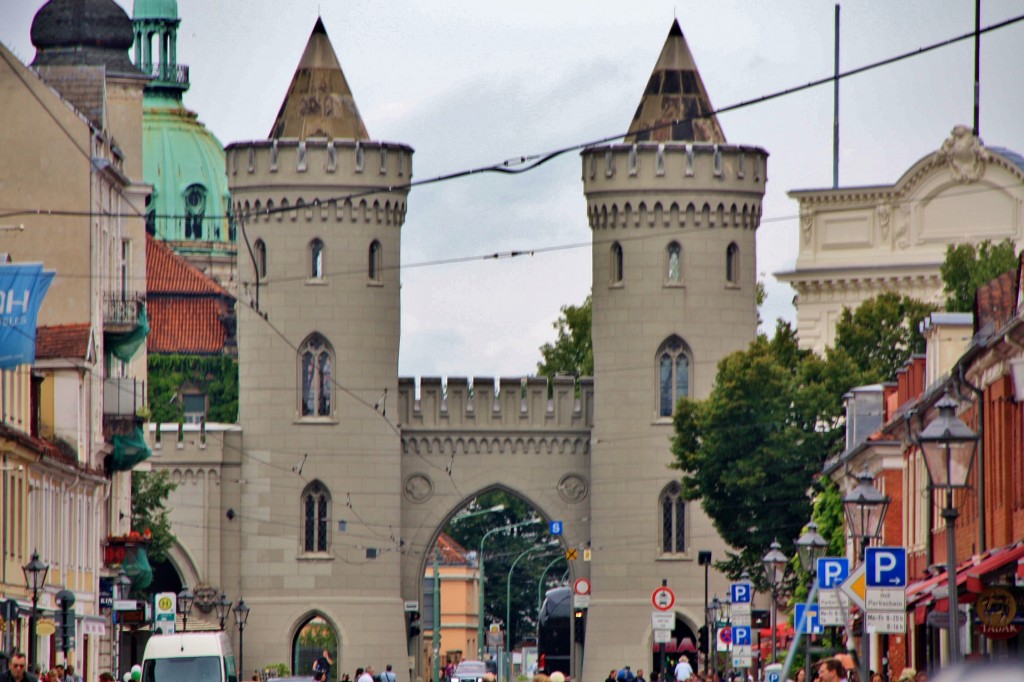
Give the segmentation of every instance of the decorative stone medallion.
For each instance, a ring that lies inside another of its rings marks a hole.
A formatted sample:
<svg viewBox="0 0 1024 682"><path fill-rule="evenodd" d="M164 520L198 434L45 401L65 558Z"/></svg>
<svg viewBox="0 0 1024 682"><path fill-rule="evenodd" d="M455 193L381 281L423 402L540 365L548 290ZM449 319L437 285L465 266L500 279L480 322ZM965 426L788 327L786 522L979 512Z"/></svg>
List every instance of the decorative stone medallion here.
<svg viewBox="0 0 1024 682"><path fill-rule="evenodd" d="M558 491L563 500L569 503L576 503L580 502L586 498L589 492L589 486L584 478L575 474L568 474L561 479L557 486Z"/></svg>
<svg viewBox="0 0 1024 682"><path fill-rule="evenodd" d="M430 479L424 474L413 474L406 479L404 487L405 495L409 500L418 503L424 502L432 496L433 490L433 485Z"/></svg>

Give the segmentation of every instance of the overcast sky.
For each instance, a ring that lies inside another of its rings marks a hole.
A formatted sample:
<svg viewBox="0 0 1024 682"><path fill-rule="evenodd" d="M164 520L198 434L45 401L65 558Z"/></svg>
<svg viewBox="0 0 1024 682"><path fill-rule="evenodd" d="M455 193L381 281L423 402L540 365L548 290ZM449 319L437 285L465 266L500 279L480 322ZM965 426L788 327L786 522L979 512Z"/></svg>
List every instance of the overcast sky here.
<svg viewBox="0 0 1024 682"><path fill-rule="evenodd" d="M286 0L177 0L181 17L177 60L190 66L191 88L184 101L224 144L267 136L319 12L322 17L372 138L414 146L415 180L625 132L675 16L679 20L713 104L721 108L832 74L834 3L817 0L543 0ZM570 153L522 176L479 176L413 189L403 235L401 374L427 376L518 376L535 373L540 344L552 339L560 305L582 302L591 287L590 247L556 249L527 257L409 268L443 259L589 243L578 153ZM840 184L851 185L891 183L920 158L938 148L955 124L972 124L973 41L965 42L842 81ZM832 185L832 87L825 86L719 116L728 142L760 145L769 151L768 188L758 240L758 270L767 284L768 300L761 313L770 329L776 317L795 318L790 287L776 283L772 273L792 269L797 252L796 205L786 191ZM849 69L974 30L974 1L964 0L863 0L842 3L841 65ZM982 37L981 137L988 144L1024 151L1024 21ZM28 28L42 0L0 0L0 40L28 63L34 55ZM1024 12L1021 0L984 0L983 27ZM130 14L131 0L120 0Z"/></svg>

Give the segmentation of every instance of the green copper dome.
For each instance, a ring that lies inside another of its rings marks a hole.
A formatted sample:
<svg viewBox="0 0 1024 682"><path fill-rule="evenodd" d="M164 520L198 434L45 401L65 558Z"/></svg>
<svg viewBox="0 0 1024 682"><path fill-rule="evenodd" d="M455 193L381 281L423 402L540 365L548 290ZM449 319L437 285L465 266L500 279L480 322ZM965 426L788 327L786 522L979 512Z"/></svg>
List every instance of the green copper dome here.
<svg viewBox="0 0 1024 682"><path fill-rule="evenodd" d="M133 7L133 19L174 19L178 18L178 13L177 0L135 0Z"/></svg>

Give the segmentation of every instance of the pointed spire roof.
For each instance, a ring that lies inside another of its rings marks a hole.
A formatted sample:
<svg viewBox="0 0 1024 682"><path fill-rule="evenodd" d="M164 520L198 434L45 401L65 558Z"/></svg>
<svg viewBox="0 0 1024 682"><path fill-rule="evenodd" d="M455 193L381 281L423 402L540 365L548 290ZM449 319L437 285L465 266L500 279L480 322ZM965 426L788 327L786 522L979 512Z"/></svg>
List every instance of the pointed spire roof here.
<svg viewBox="0 0 1024 682"><path fill-rule="evenodd" d="M353 96L328 36L322 20L318 17L271 132L270 139L323 137L335 139L369 140L369 135L357 109Z"/></svg>
<svg viewBox="0 0 1024 682"><path fill-rule="evenodd" d="M717 118L713 115L701 118L697 117L712 112L713 108L678 21L674 20L663 48L630 126L626 141L630 143L643 141L666 142L691 142L724 143L726 139ZM648 132L636 132L650 129L656 126L664 126ZM676 124L666 125L674 120L678 120Z"/></svg>

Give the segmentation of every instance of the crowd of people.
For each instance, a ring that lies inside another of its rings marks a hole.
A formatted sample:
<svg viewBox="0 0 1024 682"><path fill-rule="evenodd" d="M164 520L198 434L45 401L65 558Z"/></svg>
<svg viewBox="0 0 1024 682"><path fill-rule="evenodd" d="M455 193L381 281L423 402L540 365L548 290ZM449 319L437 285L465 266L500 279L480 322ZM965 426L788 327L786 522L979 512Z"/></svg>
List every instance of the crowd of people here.
<svg viewBox="0 0 1024 682"><path fill-rule="evenodd" d="M34 665L30 671L25 654L19 651L13 651L7 661L7 670L0 677L0 682L83 682L82 677L76 674L74 666L70 665L57 664L49 670L42 670L38 664ZM101 677L101 682L107 682ZM112 675L109 680L113 681Z"/></svg>

